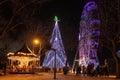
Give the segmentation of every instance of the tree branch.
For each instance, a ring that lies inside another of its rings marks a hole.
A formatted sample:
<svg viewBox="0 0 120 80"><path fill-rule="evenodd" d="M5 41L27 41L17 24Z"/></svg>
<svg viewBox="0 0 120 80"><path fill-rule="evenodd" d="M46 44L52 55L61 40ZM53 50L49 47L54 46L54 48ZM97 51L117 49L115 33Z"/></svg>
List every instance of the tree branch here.
<svg viewBox="0 0 120 80"><path fill-rule="evenodd" d="M0 6L1 5L7 1L9 0L4 0L0 2Z"/></svg>

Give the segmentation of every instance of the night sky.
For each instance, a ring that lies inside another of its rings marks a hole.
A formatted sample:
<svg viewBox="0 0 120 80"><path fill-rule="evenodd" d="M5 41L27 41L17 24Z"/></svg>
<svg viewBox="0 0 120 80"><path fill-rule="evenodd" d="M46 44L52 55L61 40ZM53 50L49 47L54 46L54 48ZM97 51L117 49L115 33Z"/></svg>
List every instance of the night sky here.
<svg viewBox="0 0 120 80"><path fill-rule="evenodd" d="M41 20L48 24L54 24L54 23L53 19L55 15L58 16L59 20L60 20L59 25L60 30L63 42L63 46L64 45L67 56L70 63L71 65L72 63L73 62L77 47L78 47L78 42L79 26L80 25L79 22L80 24L81 15L83 8L86 2L85 0L55 0L53 1L52 1L48 3L47 3L41 8L40 19L43 19Z"/></svg>
<svg viewBox="0 0 120 80"><path fill-rule="evenodd" d="M9 50L7 51L16 51L20 49L21 42L19 45L19 41L23 39L24 41L24 37L27 37L25 33L23 32L28 31L29 28L30 30L29 25L26 29L26 25L19 25L16 27L12 29L11 28L12 26L17 24L18 23L22 21L24 22L30 21L30 23L33 23L33 28L36 24L41 23L42 27L39 28L39 33L37 37L39 36L39 37L42 41L44 43L50 40L51 34L52 36L52 31L54 27L54 16L58 16L58 18L60 21L58 25L59 25L60 30L62 38L63 44L65 48L66 53L70 59L68 60L73 61L74 59L74 58L78 44L79 24L80 25L81 14L83 10L83 8L87 1L85 0L43 0L43 3L35 3L28 6L24 9L19 11L15 17L14 15L14 18L11 24L9 25L8 30L11 29L11 30L4 35L8 35L2 39L0 39L0 45L7 44ZM2 16L1 20L0 18L1 23L5 21L3 20L9 21L14 13L14 9L18 10L17 9L17 7L19 7L19 4L17 2L10 2L8 1L0 5L0 16ZM25 0L23 1L26 5L28 1L29 2L30 1ZM28 36L27 40L33 39ZM13 7L17 5L15 4L18 4L18 6L15 8ZM1 27L3 26L1 25L0 25ZM32 16L30 15L33 14ZM23 0L19 0L21 1ZM27 15L27 19L26 17ZM32 35L34 35L33 33Z"/></svg>
<svg viewBox="0 0 120 80"><path fill-rule="evenodd" d="M34 23L33 26L37 25L35 24L37 23L41 23L43 27L40 27L39 32L40 34L38 35L43 42L45 42L46 38L49 42L50 37L52 33L52 31L54 27L54 20L53 20L55 15L58 16L59 21L60 19L59 26L63 42L64 45L66 50L76 49L77 47L78 42L79 24L81 18L81 14L84 6L86 2L85 0L43 0L43 3L35 3L28 6L24 9L18 12L14 19L13 19L12 23L8 29L9 29L21 21L25 22L26 19L27 20L31 22L29 23ZM1 22L4 22L4 20L9 21L12 16L13 14L14 16L14 5L16 8L16 4L17 4L19 8L19 6L17 2L10 2L8 1L1 5L0 6L0 10L1 8L0 15L4 18L1 18ZM25 25L19 25L8 32L4 35L10 35L10 38L12 38L14 42L14 40L19 40L19 38L21 38L23 34L21 34L31 28L29 28L25 29ZM25 0L24 3L26 4L30 1ZM28 16L27 19L26 18L26 16ZM1 27L4 25L0 25ZM30 15L33 14L32 16ZM48 30L50 31L47 31ZM40 32L41 31L43 32Z"/></svg>
<svg viewBox="0 0 120 80"><path fill-rule="evenodd" d="M44 23L51 23L51 24L53 23L54 25L53 20L54 16L57 15L60 21L59 23L59 27L61 32L62 37L65 48L70 48L68 49L76 48L78 39L79 28L79 24L82 11L85 4L86 3L85 0L54 0L48 3L45 3L43 7L41 8L40 19L43 19L41 20L46 22Z"/></svg>

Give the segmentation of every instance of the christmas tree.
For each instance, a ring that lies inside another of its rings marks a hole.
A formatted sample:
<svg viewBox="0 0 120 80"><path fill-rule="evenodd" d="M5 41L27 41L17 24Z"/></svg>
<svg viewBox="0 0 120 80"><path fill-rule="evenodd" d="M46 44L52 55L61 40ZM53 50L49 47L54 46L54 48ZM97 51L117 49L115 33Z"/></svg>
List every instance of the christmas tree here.
<svg viewBox="0 0 120 80"><path fill-rule="evenodd" d="M54 68L55 62L56 64L56 68L63 68L66 64L66 57L64 47L63 45L61 36L58 24L59 19L58 21L58 19L56 15L54 20L55 22L55 23L52 35L51 40L50 38L51 49L47 52L43 62L43 67L52 68Z"/></svg>

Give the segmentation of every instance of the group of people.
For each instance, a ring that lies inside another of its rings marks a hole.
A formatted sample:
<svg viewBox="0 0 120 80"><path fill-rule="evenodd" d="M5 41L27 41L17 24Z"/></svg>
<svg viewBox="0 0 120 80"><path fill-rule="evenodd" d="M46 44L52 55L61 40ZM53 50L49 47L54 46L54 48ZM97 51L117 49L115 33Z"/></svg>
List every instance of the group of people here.
<svg viewBox="0 0 120 80"><path fill-rule="evenodd" d="M83 74L83 76L87 76L85 75L90 76L100 76L104 75L105 76L109 76L109 70L108 65L99 65L95 68L93 63L89 63L91 64L88 64L87 68L86 66L80 66L80 65L75 68L77 69L73 69L76 71L73 71L77 74L75 75Z"/></svg>

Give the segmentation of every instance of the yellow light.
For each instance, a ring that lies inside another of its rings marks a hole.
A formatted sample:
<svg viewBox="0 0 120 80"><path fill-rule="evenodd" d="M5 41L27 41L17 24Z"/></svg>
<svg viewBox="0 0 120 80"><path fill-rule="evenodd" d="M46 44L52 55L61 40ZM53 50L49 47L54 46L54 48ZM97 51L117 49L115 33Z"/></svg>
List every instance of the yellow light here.
<svg viewBox="0 0 120 80"><path fill-rule="evenodd" d="M39 40L37 39L36 38L33 42L35 43L33 44L39 44Z"/></svg>

